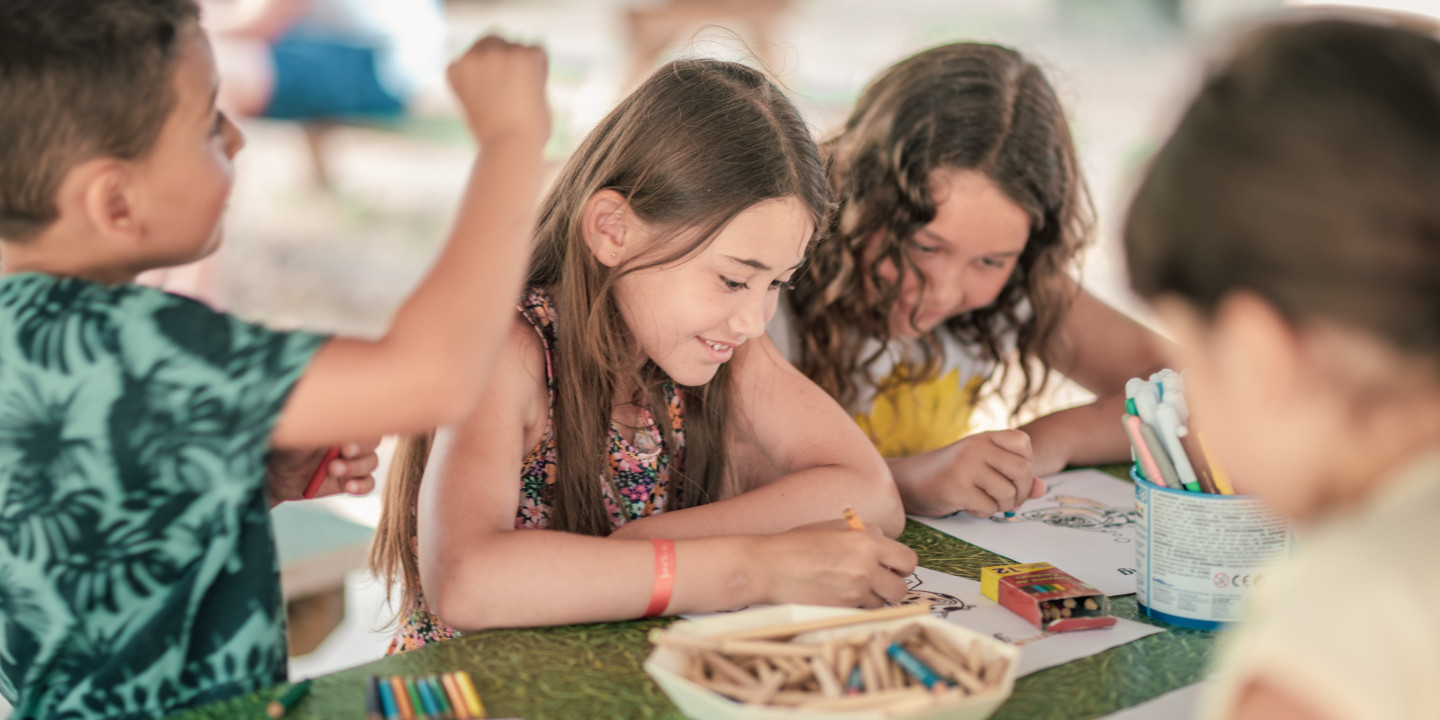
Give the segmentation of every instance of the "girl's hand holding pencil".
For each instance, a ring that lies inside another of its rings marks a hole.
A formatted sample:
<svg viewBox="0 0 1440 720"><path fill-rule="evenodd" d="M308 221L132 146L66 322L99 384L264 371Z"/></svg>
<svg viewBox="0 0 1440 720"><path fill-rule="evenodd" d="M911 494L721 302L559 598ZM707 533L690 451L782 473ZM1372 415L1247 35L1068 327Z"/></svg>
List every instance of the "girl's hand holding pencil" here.
<svg viewBox="0 0 1440 720"><path fill-rule="evenodd" d="M916 553L903 544L887 538L876 528L865 528L857 516L853 525L842 519L809 525L784 533L763 538L766 546L753 556L763 559L759 574L766 587L769 602L819 604L871 608L902 600L908 591L904 578L912 573L917 562ZM851 528L860 523L859 532Z"/></svg>
<svg viewBox="0 0 1440 720"><path fill-rule="evenodd" d="M1019 430L1004 430L973 434L936 450L904 458L893 458L888 461L907 508L917 514L940 517L962 511L978 518L987 518L998 512L1012 512L1027 500L1044 495L1045 485L1033 473L1031 440L1028 434Z"/></svg>

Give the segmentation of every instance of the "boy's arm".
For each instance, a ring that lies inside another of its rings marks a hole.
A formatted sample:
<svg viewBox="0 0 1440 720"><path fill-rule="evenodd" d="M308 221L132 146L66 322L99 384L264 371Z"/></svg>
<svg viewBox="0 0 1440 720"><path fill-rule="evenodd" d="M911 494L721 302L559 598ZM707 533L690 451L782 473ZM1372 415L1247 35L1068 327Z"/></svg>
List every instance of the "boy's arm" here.
<svg viewBox="0 0 1440 720"><path fill-rule="evenodd" d="M527 256L541 172L540 151L550 131L543 91L546 64L542 51L485 37L450 68L450 78L481 147L451 236L426 278L398 312L388 333L381 340L334 339L321 348L290 396L271 438L272 446L310 447L375 435L415 431L458 420L467 413L478 392L513 313Z"/></svg>
<svg viewBox="0 0 1440 720"><path fill-rule="evenodd" d="M202 10L202 23L208 32L226 35L254 38L258 40L271 41L275 40L304 15L313 0L205 0L200 3Z"/></svg>

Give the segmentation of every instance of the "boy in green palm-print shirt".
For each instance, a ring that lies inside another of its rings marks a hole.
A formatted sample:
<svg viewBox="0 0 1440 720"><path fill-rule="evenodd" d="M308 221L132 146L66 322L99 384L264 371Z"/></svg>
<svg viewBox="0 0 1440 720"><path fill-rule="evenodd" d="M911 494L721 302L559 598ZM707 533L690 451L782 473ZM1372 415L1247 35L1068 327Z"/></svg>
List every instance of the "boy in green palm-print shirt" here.
<svg viewBox="0 0 1440 720"><path fill-rule="evenodd" d="M378 341L268 330L132 281L143 270L190 262L214 250L231 181L231 160L244 144L239 132L215 107L215 68L192 0L6 0L0 4L0 280L0 695L15 704L15 718L143 718L283 682L286 652L277 565L267 512L266 462L272 448L299 453L358 437L414 431L459 418L473 401L517 295L549 116L543 101L544 56L538 50L487 37L451 66L450 78L482 149L454 231L434 269ZM283 498L299 495L294 478L278 483L272 474L269 490ZM332 465L332 493L346 476Z"/></svg>

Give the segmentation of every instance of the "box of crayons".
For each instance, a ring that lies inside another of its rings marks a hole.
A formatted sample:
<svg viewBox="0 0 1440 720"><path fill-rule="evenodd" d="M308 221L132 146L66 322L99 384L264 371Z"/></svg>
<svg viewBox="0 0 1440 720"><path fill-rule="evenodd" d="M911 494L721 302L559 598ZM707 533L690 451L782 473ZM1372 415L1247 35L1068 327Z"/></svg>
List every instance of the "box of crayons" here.
<svg viewBox="0 0 1440 720"><path fill-rule="evenodd" d="M1100 591L1048 563L1034 563L983 567L981 571L981 593L1045 631L1058 632L1109 627L1116 624L1116 618L1109 613L1108 598Z"/></svg>
<svg viewBox="0 0 1440 720"><path fill-rule="evenodd" d="M902 606L872 611L801 605L781 605L686 621L650 633L655 647L645 663L646 670L686 716L704 720L799 720L887 718L979 720L989 716L1012 692L1020 650L999 640L931 616L928 605Z"/></svg>

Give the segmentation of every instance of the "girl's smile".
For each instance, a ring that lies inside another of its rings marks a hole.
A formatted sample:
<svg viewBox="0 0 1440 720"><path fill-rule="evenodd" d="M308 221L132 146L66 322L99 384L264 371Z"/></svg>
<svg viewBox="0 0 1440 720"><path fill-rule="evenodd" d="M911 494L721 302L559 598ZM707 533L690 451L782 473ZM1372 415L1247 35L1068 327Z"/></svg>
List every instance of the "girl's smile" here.
<svg viewBox="0 0 1440 720"><path fill-rule="evenodd" d="M799 200L789 197L763 200L736 215L702 250L674 264L629 273L618 279L616 291L621 311L639 348L678 385L694 386L708 383L721 364L728 362L747 340L760 336L776 310L779 294L799 265L813 232L811 216ZM626 243L625 250L642 258L653 239L638 231L638 244Z"/></svg>
<svg viewBox="0 0 1440 720"><path fill-rule="evenodd" d="M696 338L706 347L714 362L721 363L728 361L733 355L735 348L741 343L726 344L713 341L702 337Z"/></svg>

